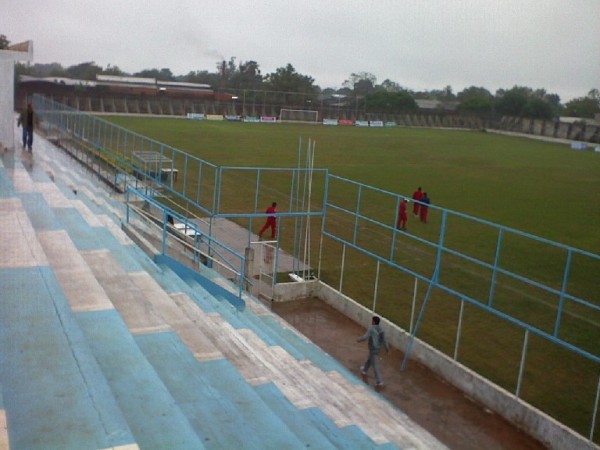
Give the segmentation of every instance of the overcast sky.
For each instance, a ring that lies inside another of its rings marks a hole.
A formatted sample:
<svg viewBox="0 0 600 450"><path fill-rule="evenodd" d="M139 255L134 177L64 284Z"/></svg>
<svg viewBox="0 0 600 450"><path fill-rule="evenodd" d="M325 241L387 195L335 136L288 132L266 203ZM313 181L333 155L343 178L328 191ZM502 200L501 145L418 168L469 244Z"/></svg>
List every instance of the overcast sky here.
<svg viewBox="0 0 600 450"><path fill-rule="evenodd" d="M450 84L456 94L468 86L483 86L493 93L499 88L510 88L516 85L540 88L560 95L562 102L586 95L591 88L600 88L600 0L376 0L372 1L340 0L175 0L0 0L0 31L13 43L31 39L34 43L34 63L58 62L65 67L91 61L103 67L114 65L129 73L154 68L169 68L177 76L195 70L216 71L216 62L233 56L238 61L256 60L263 75L291 63L300 74L312 76L318 86L339 88L351 73L368 72L376 76L378 84L387 78L413 90L441 89Z"/></svg>

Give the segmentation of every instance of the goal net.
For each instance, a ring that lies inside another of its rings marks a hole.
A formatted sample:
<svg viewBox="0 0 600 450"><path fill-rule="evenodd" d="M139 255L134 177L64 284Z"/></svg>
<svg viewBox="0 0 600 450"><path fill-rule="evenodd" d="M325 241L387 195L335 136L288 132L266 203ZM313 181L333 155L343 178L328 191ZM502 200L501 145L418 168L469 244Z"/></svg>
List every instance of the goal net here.
<svg viewBox="0 0 600 450"><path fill-rule="evenodd" d="M280 111L280 121L284 121L307 122L314 123L318 122L318 111L309 110L305 110L287 109L282 108Z"/></svg>

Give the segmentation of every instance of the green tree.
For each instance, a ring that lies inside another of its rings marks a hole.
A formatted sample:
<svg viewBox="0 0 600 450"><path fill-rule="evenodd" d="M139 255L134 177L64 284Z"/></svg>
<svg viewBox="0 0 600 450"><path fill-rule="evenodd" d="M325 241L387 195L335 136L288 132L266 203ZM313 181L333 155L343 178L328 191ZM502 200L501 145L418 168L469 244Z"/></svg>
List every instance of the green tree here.
<svg viewBox="0 0 600 450"><path fill-rule="evenodd" d="M224 87L230 87L230 81L237 70L235 62L236 57L231 57L229 61L225 61L225 60L217 62L216 66L219 77L219 86Z"/></svg>
<svg viewBox="0 0 600 450"><path fill-rule="evenodd" d="M396 113L414 111L418 108L414 98L409 92L405 90L398 92L388 92L382 89L365 96L365 101L367 112Z"/></svg>
<svg viewBox="0 0 600 450"><path fill-rule="evenodd" d="M154 78L161 81L174 81L175 79L170 69L166 68L159 69L155 68L151 69L145 69L139 72L134 73L134 76L138 77L149 78Z"/></svg>
<svg viewBox="0 0 600 450"><path fill-rule="evenodd" d="M444 89L435 89L428 91L423 91L415 93L415 98L422 99L426 99L444 101L452 101L456 99L456 95L454 94L451 86L447 85Z"/></svg>
<svg viewBox="0 0 600 450"><path fill-rule="evenodd" d="M190 71L187 75L176 77L177 81L187 82L194 83L203 84L207 84L213 87L217 87L219 84L219 74L215 72L211 73L205 70L201 71Z"/></svg>
<svg viewBox="0 0 600 450"><path fill-rule="evenodd" d="M229 82L229 86L232 88L242 90L257 90L261 88L263 83L263 78L258 63L255 61L249 61L245 62L240 62L236 70L231 75Z"/></svg>
<svg viewBox="0 0 600 450"><path fill-rule="evenodd" d="M574 99L568 102L565 106L564 114L575 117L588 118L594 118L595 114L600 113L600 92L596 89L591 89L587 95L587 96Z"/></svg>
<svg viewBox="0 0 600 450"><path fill-rule="evenodd" d="M408 91L405 89L396 82L386 79L378 86L376 86L376 88L380 88L388 92L395 92Z"/></svg>
<svg viewBox="0 0 600 450"><path fill-rule="evenodd" d="M497 91L496 96L495 107L497 112L504 115L515 116L522 116L524 112L524 109L532 92L530 88L516 86L507 91L501 90L503 89Z"/></svg>
<svg viewBox="0 0 600 450"><path fill-rule="evenodd" d="M287 66L276 69L276 71L265 76L265 81L264 86L269 91L276 91L270 93L267 101L277 104L295 107L301 109L308 108L310 104L314 104L318 99L318 90L314 84L314 79L310 76L299 74L289 62Z"/></svg>
<svg viewBox="0 0 600 450"><path fill-rule="evenodd" d="M95 80L97 74L102 74L102 68L93 62L87 62L71 66L66 69L66 73L68 77L75 79L88 80Z"/></svg>
<svg viewBox="0 0 600 450"><path fill-rule="evenodd" d="M469 114L489 114L492 110L494 98L492 94L486 89L482 87L471 86L458 93L457 98L459 101L458 111Z"/></svg>
<svg viewBox="0 0 600 450"><path fill-rule="evenodd" d="M544 119L550 119L555 116L552 107L549 102L541 98L535 97L531 97L524 106L523 111L523 115L533 118Z"/></svg>
<svg viewBox="0 0 600 450"><path fill-rule="evenodd" d="M68 77L69 75L63 67L58 63L43 64L37 63L32 65L20 63L16 63L15 68L15 73L18 75L27 75L37 77Z"/></svg>
<svg viewBox="0 0 600 450"><path fill-rule="evenodd" d="M117 66L111 66L109 63L106 68L102 71L102 74L106 75L121 76L127 76L128 74L123 71Z"/></svg>
<svg viewBox="0 0 600 450"><path fill-rule="evenodd" d="M308 93L312 94L316 91L313 78L309 76L300 74L296 71L292 65L288 63L287 66L278 68L275 72L266 75L265 80L266 85L269 90L285 92L289 92Z"/></svg>
<svg viewBox="0 0 600 450"><path fill-rule="evenodd" d="M4 34L0 34L0 49L7 49L10 44L10 42Z"/></svg>
<svg viewBox="0 0 600 450"><path fill-rule="evenodd" d="M343 86L351 89L356 97L363 97L370 93L374 91L377 79L374 75L368 72L362 72L358 73L351 73L349 79L344 81L342 85Z"/></svg>

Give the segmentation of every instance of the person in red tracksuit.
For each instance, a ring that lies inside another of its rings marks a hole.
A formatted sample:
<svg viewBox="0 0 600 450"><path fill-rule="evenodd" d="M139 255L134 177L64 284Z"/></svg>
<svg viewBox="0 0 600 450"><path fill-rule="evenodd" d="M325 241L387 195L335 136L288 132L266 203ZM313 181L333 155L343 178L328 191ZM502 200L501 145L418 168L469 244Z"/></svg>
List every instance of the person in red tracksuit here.
<svg viewBox="0 0 600 450"><path fill-rule="evenodd" d="M430 203L430 200L426 192L422 196L421 200L420 215L420 219L422 223L427 223L428 208Z"/></svg>
<svg viewBox="0 0 600 450"><path fill-rule="evenodd" d="M413 194L412 198L414 202L413 209L413 215L416 217L420 216L419 215L420 202L423 196L423 193L421 187L418 187L418 188Z"/></svg>
<svg viewBox="0 0 600 450"><path fill-rule="evenodd" d="M273 202L271 206L266 209L266 214L270 214L269 215L266 222L259 232L259 238L261 238L263 233L269 228L271 228L271 238L275 238L276 233L276 229L277 223L275 214L277 213L276 207L278 203Z"/></svg>
<svg viewBox="0 0 600 450"><path fill-rule="evenodd" d="M408 203L407 199L402 199L401 203L400 204L399 213L397 223L397 228L399 229L406 230L407 216L407 203Z"/></svg>

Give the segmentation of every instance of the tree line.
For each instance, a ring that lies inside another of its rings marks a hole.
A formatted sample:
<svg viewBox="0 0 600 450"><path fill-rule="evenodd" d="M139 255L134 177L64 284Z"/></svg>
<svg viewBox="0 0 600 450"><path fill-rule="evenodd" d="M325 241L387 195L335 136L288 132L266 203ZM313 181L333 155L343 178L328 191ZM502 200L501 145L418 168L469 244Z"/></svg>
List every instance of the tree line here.
<svg viewBox="0 0 600 450"><path fill-rule="evenodd" d="M378 84L376 75L366 72L352 73L339 89L318 87L313 77L298 73L291 63L263 75L257 61L237 61L234 56L227 61L218 61L214 71L202 70L191 71L184 75L176 75L168 68L151 68L128 74L117 66L102 67L92 62L86 62L64 68L60 63L42 64L16 64L16 79L21 75L41 77L65 77L84 80L95 80L98 74L155 78L161 81L175 81L197 83L210 85L213 89L240 92L253 92L270 91L280 93L280 100L285 104L292 97L302 96L303 102L312 103L327 101L331 104L338 101L364 112L391 113L404 113L418 110L417 100L433 100L452 107L462 113L487 116L496 115L550 119L561 115L585 118L593 118L595 114L600 113L600 90L592 89L585 95L562 104L558 95L542 89L535 89L524 86L515 86L509 89L498 89L494 94L484 87L470 86L455 94L451 86L440 89L414 91L388 79ZM5 35L0 35L0 48L8 48L9 42Z"/></svg>

